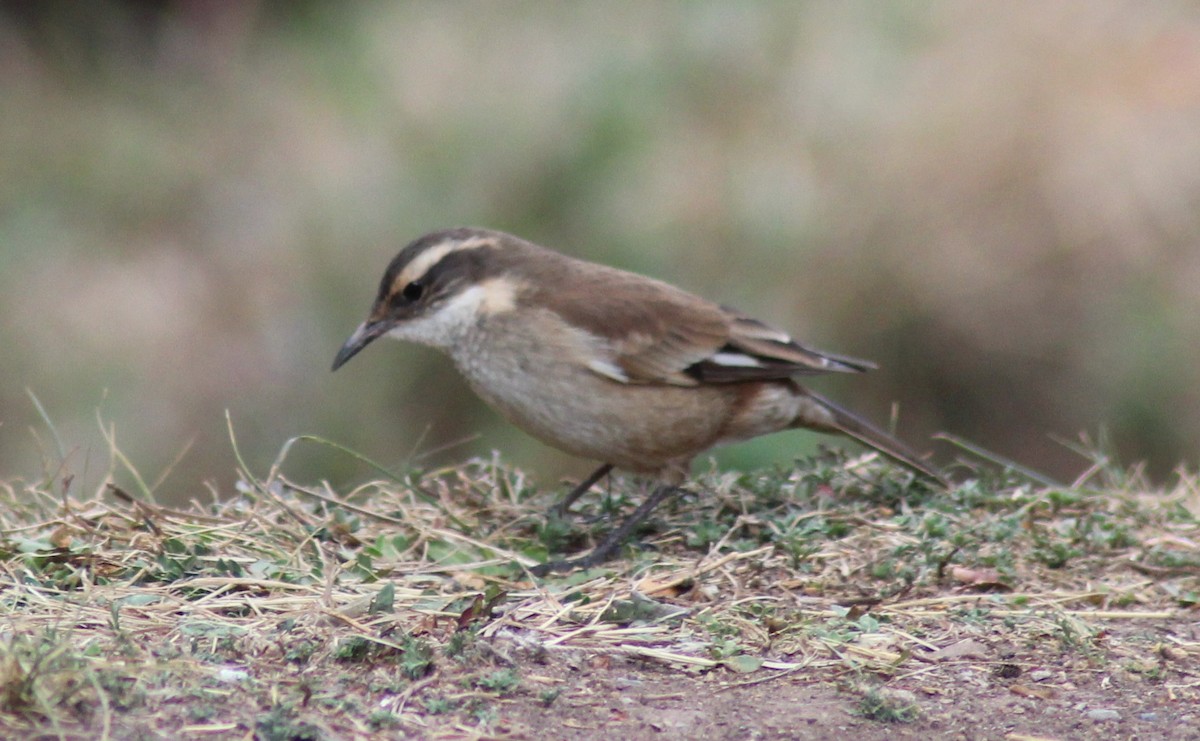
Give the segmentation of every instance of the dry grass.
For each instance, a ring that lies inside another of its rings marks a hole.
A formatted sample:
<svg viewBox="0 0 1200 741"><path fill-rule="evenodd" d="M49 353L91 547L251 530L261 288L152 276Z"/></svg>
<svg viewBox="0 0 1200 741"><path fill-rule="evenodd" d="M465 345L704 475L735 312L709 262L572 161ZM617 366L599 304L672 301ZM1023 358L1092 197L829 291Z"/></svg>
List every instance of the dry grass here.
<svg viewBox="0 0 1200 741"><path fill-rule="evenodd" d="M786 470L742 475L710 472L693 483L697 493L664 507L619 560L604 569L534 580L524 568L557 549L585 547L639 491L618 478L581 499L574 523L547 522L544 514L559 492L533 490L521 473L492 460L365 484L347 492L289 482L276 465L264 479L244 473L237 497L177 510L138 500L114 486L89 499L63 495L64 481L2 486L0 516L0 727L8 738L37 732L60 737L178 734L276 738L360 737L383 731L448 735L502 734L513 698L561 705L555 683L538 669L551 660L618 656L652 662L683 674L724 672L734 687L795 675L857 687L913 684L934 689L966 661L977 669L1016 678L1054 653L1084 671L1116 666L1183 700L1200 698L1200 641L1174 627L1195 619L1200 595L1200 484L1184 473L1169 492L1144 491L1137 480L1099 463L1070 487L1036 486L1014 476L961 467L954 492L935 492L869 456L850 460L829 453ZM871 688L864 697L862 714L882 720L907 720L906 707L891 707ZM999 658L981 649L999 643L1012 649ZM1013 693L1045 691L1016 679Z"/></svg>

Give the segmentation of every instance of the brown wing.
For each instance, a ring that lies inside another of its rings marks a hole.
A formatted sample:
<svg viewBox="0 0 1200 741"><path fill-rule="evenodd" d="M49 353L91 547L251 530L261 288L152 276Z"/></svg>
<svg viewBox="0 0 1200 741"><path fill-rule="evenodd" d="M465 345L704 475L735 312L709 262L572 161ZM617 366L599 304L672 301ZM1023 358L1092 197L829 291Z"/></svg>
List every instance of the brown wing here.
<svg viewBox="0 0 1200 741"><path fill-rule="evenodd" d="M723 312L729 317L731 328L729 340L720 350L688 369L688 373L705 382L716 383L789 378L798 375L814 375L832 372L861 372L875 368L875 364L868 361L825 352L796 341L786 333L728 307L722 307Z"/></svg>
<svg viewBox="0 0 1200 741"><path fill-rule="evenodd" d="M659 281L607 267L589 264L582 270L579 263L569 258L559 268L560 285L539 285L532 300L551 308L572 324L601 339L592 370L622 382L689 385L789 378L796 375L860 371L875 367L869 362L828 354L795 342L785 333L756 320Z"/></svg>
<svg viewBox="0 0 1200 741"><path fill-rule="evenodd" d="M709 357L727 342L730 334L730 320L719 307L667 284L634 274L598 266L590 266L588 270L572 275L571 300L563 300L563 293L556 290L541 291L537 300L552 308L571 324L600 339L593 369L617 380L633 383L659 383L677 385L695 385L700 381L684 371ZM580 294L588 296L586 301L579 301Z"/></svg>

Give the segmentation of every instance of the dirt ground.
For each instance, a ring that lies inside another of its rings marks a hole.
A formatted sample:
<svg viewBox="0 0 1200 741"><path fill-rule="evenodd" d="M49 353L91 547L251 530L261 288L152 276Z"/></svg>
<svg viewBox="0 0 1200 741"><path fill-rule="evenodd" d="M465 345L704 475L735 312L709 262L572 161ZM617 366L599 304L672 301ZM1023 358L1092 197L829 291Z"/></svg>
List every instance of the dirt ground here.
<svg viewBox="0 0 1200 741"><path fill-rule="evenodd" d="M1115 682L1102 668L1082 673L1055 672L1054 679L1022 691L1021 679L1002 679L988 666L979 664L948 667L946 682L930 683L921 676L899 684L909 687L920 714L911 722L883 722L862 717L860 690L805 676L803 672L740 681L721 674L693 679L638 661L575 668L556 661L536 675L536 681L560 685L564 692L550 709L542 708L535 698L515 698L505 703L500 725L518 737L576 739L618 738L633 739L882 739L1200 739L1200 712L1195 698L1171 700L1168 691L1138 683ZM1119 716L1111 720L1092 720L1088 710L1112 710Z"/></svg>
<svg viewBox="0 0 1200 741"><path fill-rule="evenodd" d="M195 723L195 700L162 704L152 720L137 713L112 715L110 724L95 716L86 733L42 734L43 738L96 738L327 739L331 738L538 739L702 739L709 741L757 739L1002 739L1012 741L1095 739L1200 739L1200 681L1195 660L1167 649L1136 658L1148 635L1176 636L1200 634L1200 621L1122 627L1102 637L1088 652L1064 652L1053 646L1013 648L1002 635L967 642L892 679L822 669L760 670L742 674L724 668L695 670L647 658L574 650L548 650L515 633L497 635L472 667L446 661L401 693L371 691L399 673L397 665L324 663L303 668L274 665L268 658L247 672L271 687L270 696L253 692L254 681L227 689L218 724ZM464 674L482 667L514 669L521 681L511 692L464 691ZM286 722L263 723L268 703L285 704L303 688L306 696ZM367 732L362 722L371 708L385 709L396 722ZM353 723L345 712L330 712L334 699L363 709ZM431 698L454 697L455 710L431 713ZM472 694L488 708L486 721L468 713ZM890 717L865 701L873 696L898 712Z"/></svg>
<svg viewBox="0 0 1200 741"><path fill-rule="evenodd" d="M885 698L914 710L911 721L870 719L863 704L871 680L800 670L741 675L725 670L692 673L642 659L572 652L517 660L527 690L502 700L491 732L499 737L573 739L836 739L1200 739L1200 684L1187 664L1173 668L1170 650L1159 656L1159 674L1134 674L1117 665L1122 654L1148 632L1200 634L1200 620L1187 624L1143 626L1105 636L1090 655L1078 656L1050 650L1014 651L999 638L995 645L974 641L962 651L971 655L934 662L886 683ZM539 698L539 689L558 689L560 694L548 707ZM455 734L450 728L429 726L430 735Z"/></svg>

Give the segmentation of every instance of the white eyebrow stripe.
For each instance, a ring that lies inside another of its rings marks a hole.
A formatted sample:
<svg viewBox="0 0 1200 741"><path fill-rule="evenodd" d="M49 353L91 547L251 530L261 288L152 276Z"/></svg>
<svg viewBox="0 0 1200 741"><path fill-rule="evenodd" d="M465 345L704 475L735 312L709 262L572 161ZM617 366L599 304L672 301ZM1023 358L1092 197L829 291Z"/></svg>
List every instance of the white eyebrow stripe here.
<svg viewBox="0 0 1200 741"><path fill-rule="evenodd" d="M740 353L724 352L718 352L711 356L708 360L716 364L731 367L764 367L762 363L758 359L748 355Z"/></svg>
<svg viewBox="0 0 1200 741"><path fill-rule="evenodd" d="M396 281L405 285L424 276L445 257L454 252L482 247L490 243L487 239L477 237L463 241L447 240L427 249L411 261L401 272Z"/></svg>

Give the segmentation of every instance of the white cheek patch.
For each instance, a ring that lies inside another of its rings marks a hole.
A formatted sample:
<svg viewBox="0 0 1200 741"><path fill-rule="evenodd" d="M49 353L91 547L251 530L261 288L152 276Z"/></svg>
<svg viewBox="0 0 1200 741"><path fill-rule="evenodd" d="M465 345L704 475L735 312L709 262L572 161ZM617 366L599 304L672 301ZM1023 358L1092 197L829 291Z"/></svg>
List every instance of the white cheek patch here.
<svg viewBox="0 0 1200 741"><path fill-rule="evenodd" d="M719 352L707 359L712 363L728 367L764 367L762 363L757 359L751 356L741 353Z"/></svg>
<svg viewBox="0 0 1200 741"><path fill-rule="evenodd" d="M406 340L441 348L451 348L465 334L476 326L481 318L513 309L515 305L515 287L510 283L501 279L493 279L466 289L425 314L402 322L391 329L387 334L395 339Z"/></svg>
<svg viewBox="0 0 1200 741"><path fill-rule="evenodd" d="M446 345L449 338L443 330L442 325L432 317L423 317L410 320L397 325L387 332L386 336L399 340L419 343L436 347L442 347Z"/></svg>

